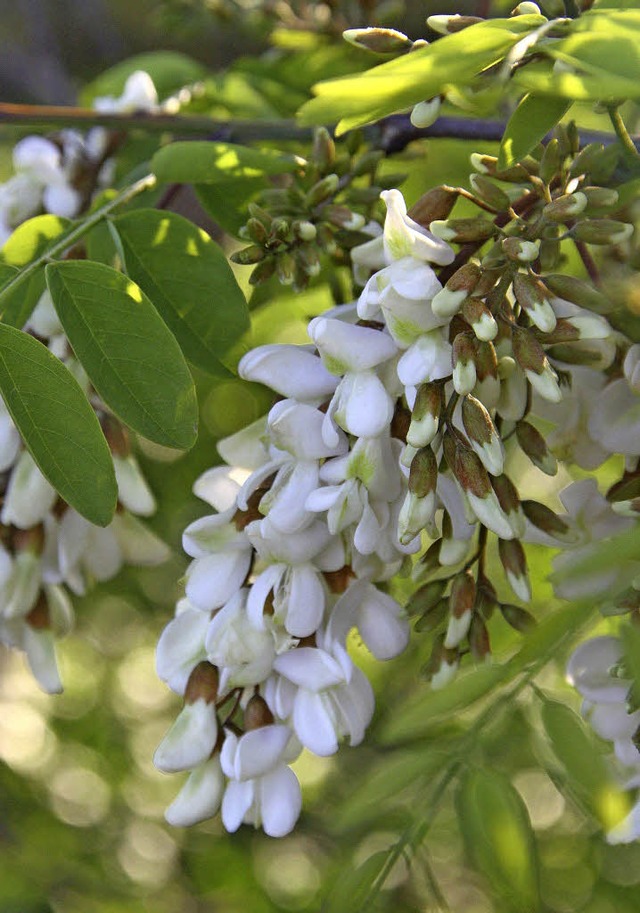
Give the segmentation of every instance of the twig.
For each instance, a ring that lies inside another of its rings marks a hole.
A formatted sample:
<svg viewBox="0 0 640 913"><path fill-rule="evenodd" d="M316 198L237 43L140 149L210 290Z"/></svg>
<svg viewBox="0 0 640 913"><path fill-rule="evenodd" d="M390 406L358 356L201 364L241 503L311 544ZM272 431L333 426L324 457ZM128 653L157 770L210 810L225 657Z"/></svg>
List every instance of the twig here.
<svg viewBox="0 0 640 913"><path fill-rule="evenodd" d="M600 277L598 268L585 242L575 239L574 238L574 243L577 250L589 277L598 288L600 285Z"/></svg>
<svg viewBox="0 0 640 913"><path fill-rule="evenodd" d="M629 134L618 107L611 105L608 109L608 114L617 137L621 144L627 160L633 167L637 168L640 163L640 154L634 142Z"/></svg>

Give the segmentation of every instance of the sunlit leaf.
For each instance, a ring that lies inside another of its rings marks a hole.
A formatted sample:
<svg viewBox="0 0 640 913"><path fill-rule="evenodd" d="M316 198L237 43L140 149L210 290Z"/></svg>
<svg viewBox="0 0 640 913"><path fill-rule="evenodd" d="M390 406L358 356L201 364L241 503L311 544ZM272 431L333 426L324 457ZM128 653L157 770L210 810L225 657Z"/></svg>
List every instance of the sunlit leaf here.
<svg viewBox="0 0 640 913"><path fill-rule="evenodd" d="M570 107L570 102L563 99L550 99L529 94L524 97L508 121L501 143L498 158L498 169L507 169L530 153L543 138L559 121Z"/></svg>
<svg viewBox="0 0 640 913"><path fill-rule="evenodd" d="M225 182L231 179L251 179L267 174L277 174L296 170L298 163L297 157L268 150L258 150L230 143L214 142L176 142L161 148L154 156L151 163L151 169L160 182L177 182L199 184Z"/></svg>
<svg viewBox="0 0 640 913"><path fill-rule="evenodd" d="M41 343L29 335L13 328L0 324L0 391L10 413L37 465L65 501L93 523L104 527L110 522L116 505L117 489L111 455L96 416L84 393L70 371Z"/></svg>

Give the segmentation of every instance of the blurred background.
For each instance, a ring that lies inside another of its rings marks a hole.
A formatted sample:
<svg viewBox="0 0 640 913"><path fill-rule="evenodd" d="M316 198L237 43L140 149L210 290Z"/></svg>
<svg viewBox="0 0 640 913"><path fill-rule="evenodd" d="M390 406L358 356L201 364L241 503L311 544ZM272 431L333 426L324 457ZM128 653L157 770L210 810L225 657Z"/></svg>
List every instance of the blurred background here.
<svg viewBox="0 0 640 913"><path fill-rule="evenodd" d="M78 626L58 649L66 693L54 698L40 693L19 655L0 652L0 913L271 913L275 911L318 911L328 889L334 913L351 909L348 874L391 845L428 811L432 782L471 725L478 710L430 716L428 700L420 738L391 741L384 734L395 713L414 693L429 689L418 674L429 654L428 638L418 636L406 656L385 666L374 662L359 642L352 649L378 690L378 710L367 744L325 760L303 755L294 767L303 785L305 810L294 834L277 842L247 828L230 837L216 819L186 832L165 826L162 812L178 790L182 777L161 775L152 765L153 751L178 710L178 700L154 675L154 649L159 633L171 617L185 563L180 556L180 534L188 522L205 512L190 492L195 476L216 461L215 441L262 415L268 404L261 391L238 382L199 377L202 437L193 452L180 458L144 447L140 458L160 503L151 525L175 549L176 557L161 568L125 572L114 583L96 589L78 603ZM119 61L158 48L184 52L214 72L243 55L273 54L267 37L276 28L336 34L349 25L390 24L420 38L426 15L438 12L486 12L485 4L402 3L341 2L323 3L204 0L14 0L0 5L0 99L20 103L73 104L80 88ZM550 913L636 913L640 907L640 846L606 847L596 825L580 804L565 797L539 722L539 706L532 691L526 691L479 733L474 749L480 763L508 773L528 808L539 845L544 910ZM450 785L425 845L410 865L401 854L372 910L406 912L502 913L504 906L466 865ZM323 284L304 294L281 293L256 309L253 342L304 342L307 319L330 305L329 288ZM430 185L467 181L469 147L441 140L405 156L406 192L410 201ZM533 548L534 614L542 616L557 606L545 581L549 555ZM563 655L542 674L540 685L575 708L579 700L563 681ZM521 643L521 636L499 621L491 630L494 651L500 659ZM0 133L0 173L9 175L13 130ZM531 473L528 490L553 498L548 479ZM566 475L552 481L557 490L568 482Z"/></svg>

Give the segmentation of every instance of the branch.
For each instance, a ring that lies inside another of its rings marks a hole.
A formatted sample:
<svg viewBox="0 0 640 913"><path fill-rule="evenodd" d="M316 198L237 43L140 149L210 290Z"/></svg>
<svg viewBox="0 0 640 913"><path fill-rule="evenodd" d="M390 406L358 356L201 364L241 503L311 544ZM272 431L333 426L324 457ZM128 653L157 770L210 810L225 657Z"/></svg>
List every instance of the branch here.
<svg viewBox="0 0 640 913"><path fill-rule="evenodd" d="M149 132L168 132L180 135L194 135L241 143L263 140L311 140L313 128L300 126L293 120L220 120L201 115L184 115L159 112L107 113L76 107L0 103L0 123L46 127L65 126L102 126L120 130L138 129ZM503 121L450 116L443 116L427 128L414 128L406 114L392 115L363 129L368 141L388 154L400 152L411 142L418 139L454 138L479 143L501 141L506 125ZM602 131L581 131L582 143L599 142L607 145L616 141L615 134Z"/></svg>

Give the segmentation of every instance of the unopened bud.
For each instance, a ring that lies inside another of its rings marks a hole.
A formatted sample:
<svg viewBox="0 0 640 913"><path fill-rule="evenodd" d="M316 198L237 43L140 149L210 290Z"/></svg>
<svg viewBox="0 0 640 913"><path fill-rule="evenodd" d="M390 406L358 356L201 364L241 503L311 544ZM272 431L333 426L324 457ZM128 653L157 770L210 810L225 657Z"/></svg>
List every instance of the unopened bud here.
<svg viewBox="0 0 640 913"><path fill-rule="evenodd" d="M274 721L274 717L263 698L259 695L253 695L248 702L244 712L244 728L246 732L272 724Z"/></svg>
<svg viewBox="0 0 640 913"><path fill-rule="evenodd" d="M473 168L480 174L493 176L503 181L520 183L528 179L528 172L520 164L501 171L497 170L497 157L487 155L480 153L472 153L470 157L470 161Z"/></svg>
<svg viewBox="0 0 640 913"><path fill-rule="evenodd" d="M562 519L552 510L542 503L532 500L527 500L522 502L522 509L527 519L535 526L543 532L556 539L568 545L575 544L577 537L575 531Z"/></svg>
<svg viewBox="0 0 640 913"><path fill-rule="evenodd" d="M557 296L598 314L608 314L614 306L612 301L590 283L574 277L562 274L553 274L545 276L544 283L550 291Z"/></svg>
<svg viewBox="0 0 640 913"><path fill-rule="evenodd" d="M503 472L504 460L504 450L501 439L495 427L488 411L480 401L471 395L467 395L462 401L462 416L465 429L472 447L489 473L493 475L499 475Z"/></svg>
<svg viewBox="0 0 640 913"><path fill-rule="evenodd" d="M498 335L498 325L491 312L482 300L476 297L470 297L465 300L462 305L461 314L463 318L471 327L476 337L482 341L491 341Z"/></svg>
<svg viewBox="0 0 640 913"><path fill-rule="evenodd" d="M500 609L503 616L510 626L519 632L524 633L528 633L535 628L537 624L536 620L531 613L519 606L512 604L501 604Z"/></svg>
<svg viewBox="0 0 640 913"><path fill-rule="evenodd" d="M443 637L440 636L435 639L430 657L422 671L425 676L431 681L431 685L434 690L438 690L443 688L452 681L456 674L459 664L459 656L457 650L447 650L444 646L443 641Z"/></svg>
<svg viewBox="0 0 640 913"><path fill-rule="evenodd" d="M255 286L259 285L267 281L273 276L276 270L276 259L273 257L269 257L256 265L250 276L249 281L250 285Z"/></svg>
<svg viewBox="0 0 640 913"><path fill-rule="evenodd" d="M353 164L351 173L355 176L370 175L374 174L379 164L384 157L384 153L380 150L368 150L358 157L357 161Z"/></svg>
<svg viewBox="0 0 640 913"><path fill-rule="evenodd" d="M546 334L544 338L545 343L558 344L591 339L606 339L612 335L612 329L603 317L586 312L580 315L558 319L555 329L551 332Z"/></svg>
<svg viewBox="0 0 640 913"><path fill-rule="evenodd" d="M323 202L337 192L339 185L339 178L337 174L333 173L326 176L314 184L305 196L304 202L307 207L313 207Z"/></svg>
<svg viewBox="0 0 640 913"><path fill-rule="evenodd" d="M409 491L418 497L423 498L435 491L438 472L437 461L432 448L427 445L417 451L412 461L410 469L408 485Z"/></svg>
<svg viewBox="0 0 640 913"><path fill-rule="evenodd" d="M521 263L527 263L535 261L538 256L540 243L539 240L531 241L511 237L503 240L501 246L503 252L509 259Z"/></svg>
<svg viewBox="0 0 640 913"><path fill-rule="evenodd" d="M473 291L481 276L480 265L472 261L459 268L449 279L444 287L432 299L431 306L434 314L444 318L452 316L457 312L464 301Z"/></svg>
<svg viewBox="0 0 640 913"><path fill-rule="evenodd" d="M440 566L451 567L457 565L466 557L469 549L469 540L461 539L455 539L453 531L453 525L450 516L446 510L443 512L442 527L442 538L440 542L440 546L438 558Z"/></svg>
<svg viewBox="0 0 640 913"><path fill-rule="evenodd" d="M512 330L513 353L517 362L536 391L546 400L556 403L562 399L562 392L559 386L557 375L547 358L540 343L530 331L513 325Z"/></svg>
<svg viewBox="0 0 640 913"><path fill-rule="evenodd" d="M199 700L203 700L207 703L215 703L218 696L219 677L217 668L207 661L202 661L195 666L188 679L185 691L184 698L186 704L192 704Z"/></svg>
<svg viewBox="0 0 640 913"><path fill-rule="evenodd" d="M232 261L240 265L253 265L265 259L266 253L264 249L257 245L253 245L235 252L229 257Z"/></svg>
<svg viewBox="0 0 640 913"><path fill-rule="evenodd" d="M294 257L297 265L306 275L311 277L319 274L321 267L318 251L315 245L308 244L304 244L295 249Z"/></svg>
<svg viewBox="0 0 640 913"><path fill-rule="evenodd" d="M475 350L474 337L466 333L458 333L454 339L452 348L453 382L454 388L459 395L469 394L475 386L477 378L475 362Z"/></svg>
<svg viewBox="0 0 640 913"><path fill-rule="evenodd" d="M457 14L438 14L427 17L427 26L437 33L444 35L455 33L477 23L485 21L482 18L474 16L469 16Z"/></svg>
<svg viewBox="0 0 640 913"><path fill-rule="evenodd" d="M613 207L619 202L619 193L615 189L595 186L582 187L582 193L586 196L589 209L596 209Z"/></svg>
<svg viewBox="0 0 640 913"><path fill-rule="evenodd" d="M376 54L397 54L410 50L414 42L401 32L391 28L369 27L371 28L353 28L343 31L342 36L350 44Z"/></svg>
<svg viewBox="0 0 640 913"><path fill-rule="evenodd" d="M439 627L447 616L449 611L449 602L448 598L441 598L432 606L425 610L415 623L414 628L417 632L429 632L434 630Z"/></svg>
<svg viewBox="0 0 640 913"><path fill-rule="evenodd" d="M125 426L114 416L104 412L100 419L100 424L112 455L123 458L129 457L131 451L131 445L129 432Z"/></svg>
<svg viewBox="0 0 640 913"><path fill-rule="evenodd" d="M276 259L276 270L280 283L284 285L291 285L294 281L296 274L296 262L294 258L291 254L285 252L278 255Z"/></svg>
<svg viewBox="0 0 640 913"><path fill-rule="evenodd" d="M484 621L477 611L472 618L469 633L469 645L472 657L477 662L489 662L491 659L491 648L489 635L487 627Z"/></svg>
<svg viewBox="0 0 640 913"><path fill-rule="evenodd" d="M521 538L524 534L526 528L525 519L518 493L516 488L507 475L503 474L499 476L491 477L490 480L500 506L506 517L513 532L513 536L504 538Z"/></svg>
<svg viewBox="0 0 640 913"><path fill-rule="evenodd" d="M492 221L479 217L472 218L439 220L432 221L429 227L431 232L440 238L448 242L464 243L484 241L492 237L497 233L497 229Z"/></svg>
<svg viewBox="0 0 640 913"><path fill-rule="evenodd" d="M306 220L302 220L298 221L295 221L292 225L293 232L296 237L303 241L309 242L315 240L317 233L316 227L313 223Z"/></svg>
<svg viewBox="0 0 640 913"><path fill-rule="evenodd" d="M252 217L248 219L245 227L247 236L257 245L262 246L267 242L268 236L268 232L263 222L255 218Z"/></svg>
<svg viewBox="0 0 640 913"><path fill-rule="evenodd" d="M503 538L513 538L514 534L508 519L501 508L495 493L492 487L486 470L476 453L459 447L456 452L453 470L455 476L467 497L469 505L477 519L497 535Z"/></svg>
<svg viewBox="0 0 640 913"><path fill-rule="evenodd" d="M363 216L354 212L346 206L342 205L332 204L323 208L322 215L323 219L340 228L356 231L363 227L365 221Z"/></svg>
<svg viewBox="0 0 640 913"><path fill-rule="evenodd" d="M264 209L254 202L250 202L247 206L250 217L259 221L268 229L272 223L273 217L268 211Z"/></svg>
<svg viewBox="0 0 640 913"><path fill-rule="evenodd" d="M597 165L599 159L604 152L604 145L597 143L587 144L576 156L568 172L570 177L576 177L591 172Z"/></svg>
<svg viewBox="0 0 640 913"><path fill-rule="evenodd" d="M519 540L515 539L507 541L500 539L498 545L500 558L508 583L516 596L525 602L529 602L531 598L531 589L527 569L526 559L524 550Z"/></svg>
<svg viewBox="0 0 640 913"><path fill-rule="evenodd" d="M451 212L458 198L457 191L440 186L432 189L423 194L409 210L407 215L426 229L432 221L446 219Z"/></svg>
<svg viewBox="0 0 640 913"><path fill-rule="evenodd" d="M545 145L540 164L539 172L541 180L548 184L551 183L559 170L562 162L562 153L558 140L554 137Z"/></svg>
<svg viewBox="0 0 640 913"><path fill-rule="evenodd" d="M324 127L318 127L314 130L312 151L311 156L313 161L320 171L324 172L332 165L335 160L335 143L328 130Z"/></svg>
<svg viewBox="0 0 640 913"><path fill-rule="evenodd" d="M497 604L497 596L495 588L487 577L483 574L479 572L477 581L476 604L476 613L486 620L490 619Z"/></svg>
<svg viewBox="0 0 640 913"><path fill-rule="evenodd" d="M544 438L534 426L524 420L516 423L516 434L519 445L536 467L546 474L552 476L556 474L558 468L557 461L546 445Z"/></svg>
<svg viewBox="0 0 640 913"><path fill-rule="evenodd" d="M557 268L561 258L561 245L559 240L555 238L542 238L540 244L539 257L540 269L544 272Z"/></svg>
<svg viewBox="0 0 640 913"><path fill-rule="evenodd" d="M416 580L422 579L425 576L430 574L440 567L439 555L441 543L440 538L432 543L424 554L413 566L412 577Z"/></svg>
<svg viewBox="0 0 640 913"><path fill-rule="evenodd" d="M474 579L470 572L468 571L456 576L453 580L449 599L450 615L444 642L444 647L450 649L457 647L466 636L469 630L476 596L476 588Z"/></svg>
<svg viewBox="0 0 640 913"><path fill-rule="evenodd" d="M549 294L543 283L532 276L517 272L513 280L513 289L518 304L524 309L534 325L543 332L548 333L556 327L556 316L549 302Z"/></svg>
<svg viewBox="0 0 640 913"><path fill-rule="evenodd" d="M576 192L558 197L544 207L543 214L547 219L558 222L565 222L570 220L584 211L587 206L587 197L582 192Z"/></svg>
<svg viewBox="0 0 640 913"><path fill-rule="evenodd" d="M415 591L409 599L405 607L406 614L412 615L423 614L433 608L443 597L448 582L445 578L428 582Z"/></svg>
<svg viewBox="0 0 640 913"><path fill-rule="evenodd" d="M524 0L520 3L512 10L511 15L541 15L540 7L535 3L530 0Z"/></svg>
<svg viewBox="0 0 640 913"><path fill-rule="evenodd" d="M437 433L443 406L443 385L436 382L423 384L418 388L415 402L411 415L411 420L406 438L407 443L417 448L424 447L431 443Z"/></svg>
<svg viewBox="0 0 640 913"><path fill-rule="evenodd" d="M472 174L470 177L470 183L476 195L494 209L499 212L509 210L511 203L509 198L505 192L501 189L491 180L483 174Z"/></svg>
<svg viewBox="0 0 640 913"><path fill-rule="evenodd" d="M321 249L330 255L334 254L337 251L338 247L335 237L335 230L328 224L323 222L317 226L317 242Z"/></svg>
<svg viewBox="0 0 640 913"><path fill-rule="evenodd" d="M410 121L412 125L418 129L424 129L432 125L437 119L440 113L441 105L441 97L437 96L431 99L423 101L415 105L412 110L410 116Z"/></svg>
<svg viewBox="0 0 640 913"><path fill-rule="evenodd" d="M578 223L573 230L576 238L581 241L596 245L613 245L622 243L630 238L635 228L632 224L614 220L604 219L589 219Z"/></svg>

